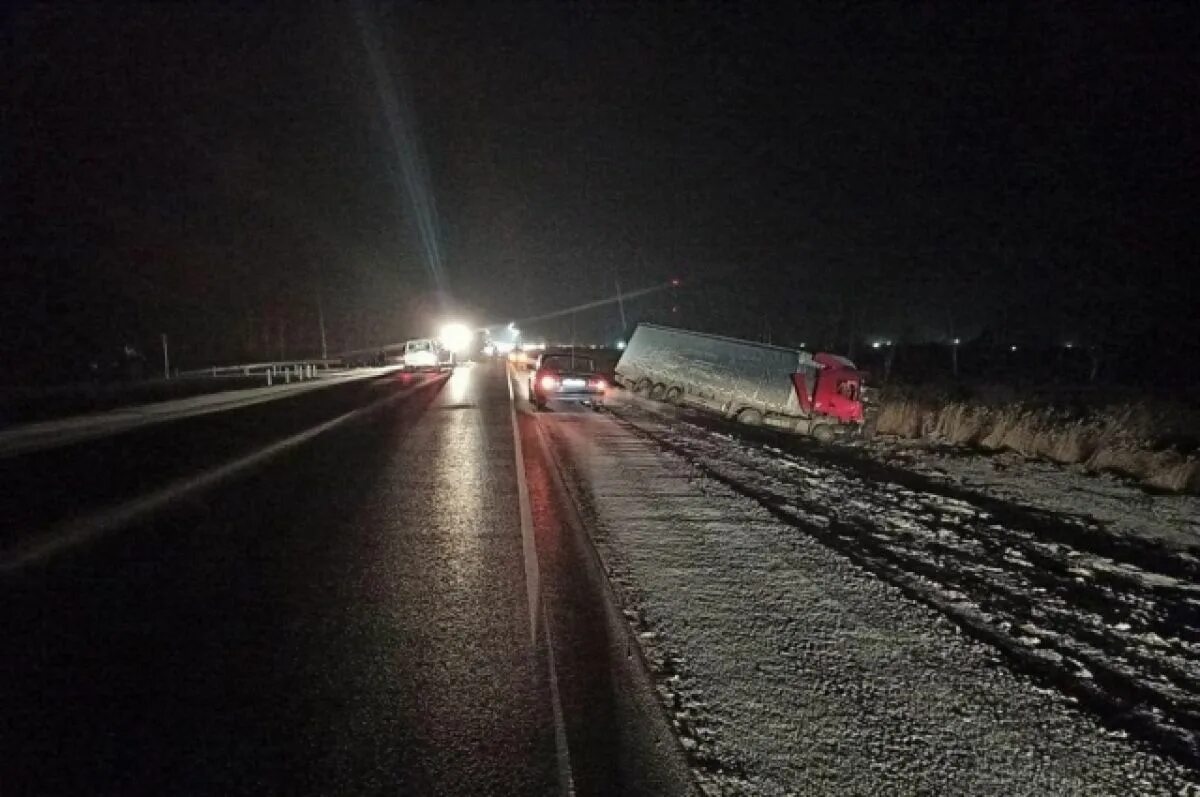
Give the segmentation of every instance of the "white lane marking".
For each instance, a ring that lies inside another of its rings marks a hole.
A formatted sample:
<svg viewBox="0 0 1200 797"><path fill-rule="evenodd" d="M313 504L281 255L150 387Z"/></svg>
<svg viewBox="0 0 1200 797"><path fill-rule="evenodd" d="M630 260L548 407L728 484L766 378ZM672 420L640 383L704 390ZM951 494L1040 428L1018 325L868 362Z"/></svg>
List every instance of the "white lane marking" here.
<svg viewBox="0 0 1200 797"><path fill-rule="evenodd" d="M531 642L536 650L536 621L541 620L547 652L548 674L552 713L554 722L556 755L561 793L567 797L574 797L575 791L568 741L558 682L553 640L545 603L540 601L540 574L537 557L531 509L528 494L522 446L520 438L512 371L506 363L506 377L510 401L510 416L513 427L518 491L531 627Z"/></svg>
<svg viewBox="0 0 1200 797"><path fill-rule="evenodd" d="M536 645L538 609L540 593L540 574L535 545L532 516L523 457L523 449L520 437L512 375L506 363L506 378L510 402L510 416L512 425L516 463L516 473L520 519L527 591L531 644Z"/></svg>
<svg viewBox="0 0 1200 797"><path fill-rule="evenodd" d="M544 603L542 609L542 618L545 629L546 637L551 704L555 727L555 741L561 792L567 797L574 797L575 791L563 710L559 690L554 650L546 608Z"/></svg>
<svg viewBox="0 0 1200 797"><path fill-rule="evenodd" d="M196 492L203 491L265 462L328 431L409 395L430 383L426 382L395 394L381 398L364 407L356 409L239 458L171 483L148 494L82 518L66 521L37 539L0 553L0 572L10 572L44 561L71 548L132 523L142 517Z"/></svg>

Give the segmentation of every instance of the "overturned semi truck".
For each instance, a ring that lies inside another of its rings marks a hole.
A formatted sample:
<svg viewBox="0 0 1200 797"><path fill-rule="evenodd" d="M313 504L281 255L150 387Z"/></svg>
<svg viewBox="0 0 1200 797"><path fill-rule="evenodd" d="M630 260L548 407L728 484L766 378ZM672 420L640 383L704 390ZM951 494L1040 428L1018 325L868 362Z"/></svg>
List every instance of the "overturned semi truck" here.
<svg viewBox="0 0 1200 797"><path fill-rule="evenodd" d="M615 367L616 381L633 392L656 400L703 409L751 425L765 425L829 441L843 433L857 431L863 423L862 374L850 360L835 354L816 353L645 323L638 325Z"/></svg>

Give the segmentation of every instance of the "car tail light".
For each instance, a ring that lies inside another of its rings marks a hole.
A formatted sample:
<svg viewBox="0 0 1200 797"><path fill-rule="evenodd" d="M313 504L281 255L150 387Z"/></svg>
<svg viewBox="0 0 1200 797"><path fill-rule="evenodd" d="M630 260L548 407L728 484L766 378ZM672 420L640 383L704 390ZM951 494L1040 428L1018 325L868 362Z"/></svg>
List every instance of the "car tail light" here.
<svg viewBox="0 0 1200 797"><path fill-rule="evenodd" d="M589 385L592 389L601 390L607 390L608 386L606 381L603 379L595 379L590 382Z"/></svg>
<svg viewBox="0 0 1200 797"><path fill-rule="evenodd" d="M540 378L539 383L544 390L552 390L557 389L559 382L556 376L549 375L545 375Z"/></svg>

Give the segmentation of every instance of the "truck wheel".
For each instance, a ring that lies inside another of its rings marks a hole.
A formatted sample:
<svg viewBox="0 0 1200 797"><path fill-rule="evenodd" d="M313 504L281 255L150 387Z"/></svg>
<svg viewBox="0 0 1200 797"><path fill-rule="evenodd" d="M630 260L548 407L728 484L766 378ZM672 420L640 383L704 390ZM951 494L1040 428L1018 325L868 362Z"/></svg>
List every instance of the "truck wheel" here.
<svg viewBox="0 0 1200 797"><path fill-rule="evenodd" d="M649 398L653 400L662 400L666 391L666 386L660 383L658 383L652 387L649 394Z"/></svg>
<svg viewBox="0 0 1200 797"><path fill-rule="evenodd" d="M833 441L835 437L835 431L832 425L826 424L821 424L812 428L810 433L813 438L819 442L824 443L829 443Z"/></svg>
<svg viewBox="0 0 1200 797"><path fill-rule="evenodd" d="M737 418L738 422L750 426L759 426L762 422L762 415L759 411L752 409L745 409L738 413Z"/></svg>
<svg viewBox="0 0 1200 797"><path fill-rule="evenodd" d="M679 404L684 391L678 386L672 386L666 390L665 397L665 401L671 404Z"/></svg>
<svg viewBox="0 0 1200 797"><path fill-rule="evenodd" d="M640 395L644 395L651 389L652 383L648 378L642 378L636 382L633 388L633 393Z"/></svg>

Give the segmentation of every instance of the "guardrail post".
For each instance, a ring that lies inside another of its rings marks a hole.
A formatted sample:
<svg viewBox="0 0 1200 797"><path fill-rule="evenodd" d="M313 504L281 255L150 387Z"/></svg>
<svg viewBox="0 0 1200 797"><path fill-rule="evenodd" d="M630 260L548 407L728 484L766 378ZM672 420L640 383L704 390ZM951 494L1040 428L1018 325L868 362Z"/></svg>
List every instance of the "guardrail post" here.
<svg viewBox="0 0 1200 797"><path fill-rule="evenodd" d="M265 370L266 378L266 383L267 387L272 386L272 374L269 368Z"/></svg>
<svg viewBox="0 0 1200 797"><path fill-rule="evenodd" d="M291 373L285 367L283 371L285 379L285 384L290 384L291 378Z"/></svg>

